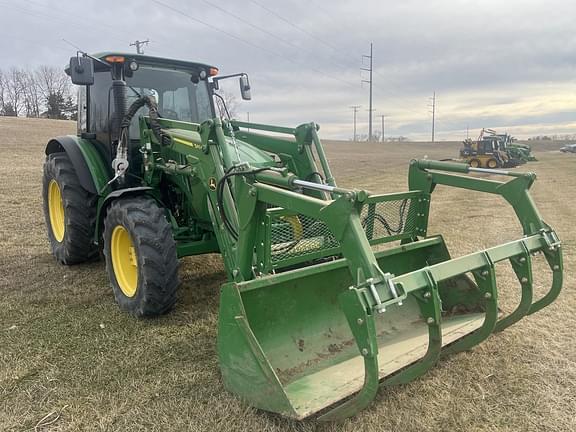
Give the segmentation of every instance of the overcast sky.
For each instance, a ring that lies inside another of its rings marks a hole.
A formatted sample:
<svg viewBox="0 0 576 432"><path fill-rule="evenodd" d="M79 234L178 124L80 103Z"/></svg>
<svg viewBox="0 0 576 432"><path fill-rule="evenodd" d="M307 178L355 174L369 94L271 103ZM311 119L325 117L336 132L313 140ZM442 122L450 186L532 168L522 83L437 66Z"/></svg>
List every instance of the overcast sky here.
<svg viewBox="0 0 576 432"><path fill-rule="evenodd" d="M359 68L369 66L361 55L369 53L370 42L374 43L374 131L381 131L380 115L385 114L386 135L403 135L415 139L428 139L431 129L430 98L435 90L437 99L437 139L460 139L466 136L466 127L474 137L482 127L490 127L524 137L540 134L576 133L576 0L487 0L483 1L461 0L342 1L338 0L244 0L0 0L0 69L14 65L65 64L75 51L63 38L90 52L108 50L133 51L129 41L148 38L152 41L145 49L146 54L199 61L219 66L221 73L248 72L251 81L253 100L239 105L238 116L245 119L249 110L251 121L291 126L310 121L320 123L322 136L343 139L352 138L352 105L361 105L358 115L358 133L367 133L368 85L360 82L369 76Z"/></svg>

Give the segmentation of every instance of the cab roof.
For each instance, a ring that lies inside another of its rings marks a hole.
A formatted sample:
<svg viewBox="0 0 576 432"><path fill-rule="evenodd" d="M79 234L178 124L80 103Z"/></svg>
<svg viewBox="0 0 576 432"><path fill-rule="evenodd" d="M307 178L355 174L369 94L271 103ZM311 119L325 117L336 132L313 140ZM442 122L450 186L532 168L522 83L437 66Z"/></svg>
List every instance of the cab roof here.
<svg viewBox="0 0 576 432"><path fill-rule="evenodd" d="M216 68L216 67L208 64L167 58L157 57L145 55L130 53L110 51L111 52L103 52L92 54L92 56L102 60L109 56L121 56L126 58L126 61L134 60L140 64L143 64L153 66L166 66L181 69L185 69L194 70L203 69L208 72L210 68ZM94 65L97 69L97 64Z"/></svg>

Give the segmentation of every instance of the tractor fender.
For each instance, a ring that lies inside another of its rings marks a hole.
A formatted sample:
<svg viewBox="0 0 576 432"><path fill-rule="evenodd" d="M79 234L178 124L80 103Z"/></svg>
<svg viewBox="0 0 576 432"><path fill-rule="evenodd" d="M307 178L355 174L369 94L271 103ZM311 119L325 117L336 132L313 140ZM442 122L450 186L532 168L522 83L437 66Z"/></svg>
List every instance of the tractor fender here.
<svg viewBox="0 0 576 432"><path fill-rule="evenodd" d="M91 142L76 136L69 135L54 138L49 141L44 152L48 156L54 153L65 152L69 158L79 179L81 186L90 193L100 195L106 189L110 175L105 162Z"/></svg>
<svg viewBox="0 0 576 432"><path fill-rule="evenodd" d="M116 190L110 193L103 199L99 201L96 218L95 240L98 244L103 228L104 218L106 215L107 209L112 202L122 197L130 196L143 195L147 194L147 191L153 190L153 188L146 186L138 186L140 187L125 188ZM156 199L153 195L149 194L152 198Z"/></svg>

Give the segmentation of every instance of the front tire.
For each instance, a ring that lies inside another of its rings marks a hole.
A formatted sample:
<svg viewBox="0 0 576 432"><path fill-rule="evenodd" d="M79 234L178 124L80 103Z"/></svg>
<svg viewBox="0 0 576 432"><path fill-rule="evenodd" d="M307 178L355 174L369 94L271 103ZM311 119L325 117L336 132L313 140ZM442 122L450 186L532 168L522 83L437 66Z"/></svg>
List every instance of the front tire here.
<svg viewBox="0 0 576 432"><path fill-rule="evenodd" d="M145 197L132 197L118 200L112 203L106 215L104 223L104 251L107 272L113 289L116 300L122 310L139 317L160 315L169 311L175 305L177 288L179 284L178 275L178 260L171 227L166 218L164 212L153 199Z"/></svg>
<svg viewBox="0 0 576 432"><path fill-rule="evenodd" d="M71 162L66 153L55 153L49 155L44 163L43 182L43 207L50 245L52 253L59 262L66 265L76 264L95 259L98 255L98 249L93 241L96 217L96 195L90 193L81 186L78 176Z"/></svg>

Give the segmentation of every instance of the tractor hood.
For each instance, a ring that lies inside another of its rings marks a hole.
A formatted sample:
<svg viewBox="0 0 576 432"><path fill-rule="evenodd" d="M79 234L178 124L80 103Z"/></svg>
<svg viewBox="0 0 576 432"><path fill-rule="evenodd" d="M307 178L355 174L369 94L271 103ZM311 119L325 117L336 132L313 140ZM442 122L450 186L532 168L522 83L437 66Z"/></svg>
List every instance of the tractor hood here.
<svg viewBox="0 0 576 432"><path fill-rule="evenodd" d="M231 148L237 148L241 161L249 162L252 166L257 167L275 166L276 164L273 156L242 140L236 138L234 145L234 140L230 137L226 137L227 142ZM174 128L169 128L162 131L170 135L174 144L184 145L193 149L201 150L203 146L201 137L198 132L184 129Z"/></svg>

